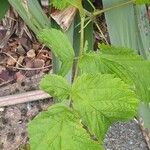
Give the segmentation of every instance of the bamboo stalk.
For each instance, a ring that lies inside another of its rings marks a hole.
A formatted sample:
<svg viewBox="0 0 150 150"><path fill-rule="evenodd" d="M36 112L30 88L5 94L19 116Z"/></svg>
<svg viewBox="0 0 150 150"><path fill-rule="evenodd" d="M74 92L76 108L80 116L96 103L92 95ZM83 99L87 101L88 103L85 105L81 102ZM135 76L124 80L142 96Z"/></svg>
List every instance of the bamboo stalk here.
<svg viewBox="0 0 150 150"><path fill-rule="evenodd" d="M6 106L13 105L21 103L23 103L39 100L48 98L52 97L50 95L40 90L34 90L36 91L32 91L19 94L12 95L1 97L0 98L0 107Z"/></svg>

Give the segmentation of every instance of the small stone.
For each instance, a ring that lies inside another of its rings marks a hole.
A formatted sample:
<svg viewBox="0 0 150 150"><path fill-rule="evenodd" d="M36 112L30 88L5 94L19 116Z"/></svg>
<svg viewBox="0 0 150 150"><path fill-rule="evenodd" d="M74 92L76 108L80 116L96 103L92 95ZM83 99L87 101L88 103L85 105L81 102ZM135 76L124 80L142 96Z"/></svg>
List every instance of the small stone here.
<svg viewBox="0 0 150 150"><path fill-rule="evenodd" d="M35 59L33 63L33 67L36 68L40 68L44 67L44 63L45 65L44 60L40 59Z"/></svg>
<svg viewBox="0 0 150 150"><path fill-rule="evenodd" d="M21 114L20 110L16 107L11 107L7 108L7 110L5 116L6 118L11 119L12 122L14 123L18 122L21 118Z"/></svg>
<svg viewBox="0 0 150 150"><path fill-rule="evenodd" d="M0 109L0 112L3 112L4 110L4 108L2 106Z"/></svg>
<svg viewBox="0 0 150 150"><path fill-rule="evenodd" d="M17 55L13 55L13 56L8 58L7 63L7 65L11 66L15 66L16 63L18 58Z"/></svg>
<svg viewBox="0 0 150 150"><path fill-rule="evenodd" d="M134 143L131 141L128 143L131 145Z"/></svg>
<svg viewBox="0 0 150 150"><path fill-rule="evenodd" d="M39 52L37 56L38 59L43 59L45 61L49 60L50 58L51 60L50 54L47 50L43 50Z"/></svg>
<svg viewBox="0 0 150 150"><path fill-rule="evenodd" d="M16 50L16 52L20 55L24 55L26 53L24 48L20 45L19 45Z"/></svg>
<svg viewBox="0 0 150 150"><path fill-rule="evenodd" d="M27 52L27 57L30 58L34 58L36 56L35 51L36 50L32 49Z"/></svg>
<svg viewBox="0 0 150 150"><path fill-rule="evenodd" d="M4 66L0 66L0 73L1 75L2 71L6 70L6 68Z"/></svg>
<svg viewBox="0 0 150 150"><path fill-rule="evenodd" d="M26 78L25 77L21 72L16 72L15 77L16 81L21 81Z"/></svg>
<svg viewBox="0 0 150 150"><path fill-rule="evenodd" d="M37 43L33 43L32 46L33 49L38 50L39 48L39 44Z"/></svg>
<svg viewBox="0 0 150 150"><path fill-rule="evenodd" d="M47 60L49 61L46 61L45 66L49 66L51 64L51 60Z"/></svg>
<svg viewBox="0 0 150 150"><path fill-rule="evenodd" d="M33 68L33 61L30 59L26 57L24 61L25 61L25 67L28 68Z"/></svg>

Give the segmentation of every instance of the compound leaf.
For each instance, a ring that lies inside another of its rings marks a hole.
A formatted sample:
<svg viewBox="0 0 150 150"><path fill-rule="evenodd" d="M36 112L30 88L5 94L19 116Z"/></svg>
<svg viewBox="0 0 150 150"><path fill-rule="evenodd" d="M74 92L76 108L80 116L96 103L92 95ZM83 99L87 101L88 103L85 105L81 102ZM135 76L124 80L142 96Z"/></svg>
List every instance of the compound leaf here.
<svg viewBox="0 0 150 150"><path fill-rule="evenodd" d="M80 71L82 73L103 73L101 74L108 73L113 74L117 77L121 78L124 82L131 84L129 85L134 85L134 89L139 97L139 99L147 103L150 102L150 80L149 76L150 72L150 61L147 61L142 58L131 50L126 48L122 48L112 47L104 45L100 45L102 46L99 46L100 50L100 52L96 53L90 53L86 54L82 57L81 57L79 65Z"/></svg>
<svg viewBox="0 0 150 150"><path fill-rule="evenodd" d="M89 129L89 131L95 135L98 140L101 140L104 136L106 131L109 126L109 125L119 120L127 120L133 117L135 114L137 108L138 102L134 92L130 90L128 86L122 81L118 78L114 78L114 76L113 75L105 74L106 75L97 74L91 75L93 74L83 74L74 81L72 88L71 97L73 101L73 105L74 109L78 111L81 116L82 116L83 122Z"/></svg>
<svg viewBox="0 0 150 150"><path fill-rule="evenodd" d="M70 89L70 87L66 80L62 77L57 75L52 74L50 75L45 75L43 79L42 79L40 83L40 87L41 89L49 94L55 98L60 101L65 100L69 97Z"/></svg>
<svg viewBox="0 0 150 150"><path fill-rule="evenodd" d="M124 81L128 83L131 83L132 81L130 77L128 72L125 67L113 59L118 59L119 58L115 56L115 58L113 56L105 54L104 55L100 52L97 53L89 53L85 54L80 58L79 65L80 73L100 73L105 74L103 73L115 74L115 76L120 78Z"/></svg>
<svg viewBox="0 0 150 150"><path fill-rule="evenodd" d="M99 44L98 46L100 50L103 55L106 54L107 54L108 59L110 54L111 58L113 56L112 60L113 59L115 58L115 60L127 60L125 61L129 60L127 61L136 60L143 60L140 56L131 49L129 48L119 47L111 46L103 44Z"/></svg>
<svg viewBox="0 0 150 150"><path fill-rule="evenodd" d="M72 46L67 37L67 36L60 31L55 29L43 29L43 30L39 32L38 37L41 42L42 42L51 49L55 56L58 57L58 58L62 63L61 67L58 73L59 74L63 76L65 76L67 74L71 67L73 63L74 52Z"/></svg>
<svg viewBox="0 0 150 150"><path fill-rule="evenodd" d="M28 129L30 142L31 150L80 150L78 149L87 150L102 150L102 148L98 143L98 142L91 140L89 135L88 134L85 129L83 129L77 114L72 111L73 110L61 104L57 104L53 106L52 106L46 111L39 114L33 121L28 124Z"/></svg>
<svg viewBox="0 0 150 150"><path fill-rule="evenodd" d="M105 56L105 64L111 68L113 73L114 73L118 76L125 81L123 77L129 77L131 79L135 86L135 90L137 94L139 97L139 99L147 103L149 103L150 101L150 80L149 76L150 72L150 61L145 60L131 50L126 48L120 48L112 47L104 45L100 45L100 48L102 52L102 57L104 58ZM117 70L112 69L117 67L118 65L120 69L120 75L119 73L119 69ZM112 63L113 64L113 68L112 66ZM124 74L125 76L122 75Z"/></svg>

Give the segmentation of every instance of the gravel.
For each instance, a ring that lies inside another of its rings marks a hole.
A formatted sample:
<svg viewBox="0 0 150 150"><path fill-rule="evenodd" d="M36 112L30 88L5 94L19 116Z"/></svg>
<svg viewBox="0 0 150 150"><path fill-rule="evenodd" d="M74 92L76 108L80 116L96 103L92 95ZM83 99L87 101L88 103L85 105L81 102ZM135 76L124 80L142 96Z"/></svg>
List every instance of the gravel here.
<svg viewBox="0 0 150 150"><path fill-rule="evenodd" d="M133 120L130 121L126 123L119 122L110 127L108 131L104 141L105 149L108 150L149 150L146 143L141 131L138 124Z"/></svg>

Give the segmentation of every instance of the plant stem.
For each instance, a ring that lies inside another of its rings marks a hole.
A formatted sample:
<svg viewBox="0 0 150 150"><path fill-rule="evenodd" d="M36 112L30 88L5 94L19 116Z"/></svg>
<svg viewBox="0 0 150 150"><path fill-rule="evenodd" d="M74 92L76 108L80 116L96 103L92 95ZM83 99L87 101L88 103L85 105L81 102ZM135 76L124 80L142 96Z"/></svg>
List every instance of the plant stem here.
<svg viewBox="0 0 150 150"><path fill-rule="evenodd" d="M91 12L91 16L86 18L87 19L85 19L85 15L84 15L80 13L81 20L80 27L80 32L81 30L80 35L80 49L78 58L80 58L83 54L84 52L84 24L85 20L86 20L94 17L101 14L105 12L113 9L116 8L130 4L134 2L136 0L131 0L123 3L117 4L116 4L108 8L102 9L104 10L99 10L92 13ZM77 64L75 70L75 74L73 80L77 77L78 73L79 61L79 59L77 60Z"/></svg>
<svg viewBox="0 0 150 150"><path fill-rule="evenodd" d="M80 31L80 48L78 57L79 58L82 56L84 52L84 28L85 16L81 16L81 20ZM77 60L77 64L76 65L74 79L73 80L77 77L78 73L79 61L79 59Z"/></svg>
<svg viewBox="0 0 150 150"><path fill-rule="evenodd" d="M85 12L87 16L85 20L85 21L90 20L90 21L95 20L92 18L94 18L99 15L100 15L105 12L108 11L109 11L115 8L121 7L126 5L131 4L135 2L135 0L131 0L123 3L116 4L110 7L100 10L98 10L92 13L85 11ZM79 23L78 25L80 25Z"/></svg>
<svg viewBox="0 0 150 150"><path fill-rule="evenodd" d="M81 20L81 25L80 30L81 28L80 33L81 31L80 36L80 46L79 57L83 54L84 50L83 52L84 46L84 23L85 17L82 17Z"/></svg>
<svg viewBox="0 0 150 150"><path fill-rule="evenodd" d="M116 8L130 4L134 2L134 0L129 0L131 1L123 2L125 3L116 4L110 7L106 8L102 10L100 10L93 12L92 16L96 16L101 14L105 12L113 9Z"/></svg>
<svg viewBox="0 0 150 150"><path fill-rule="evenodd" d="M104 34L98 24L97 21L94 21L95 24L102 37L105 41L108 46L109 44L109 43L106 38Z"/></svg>

